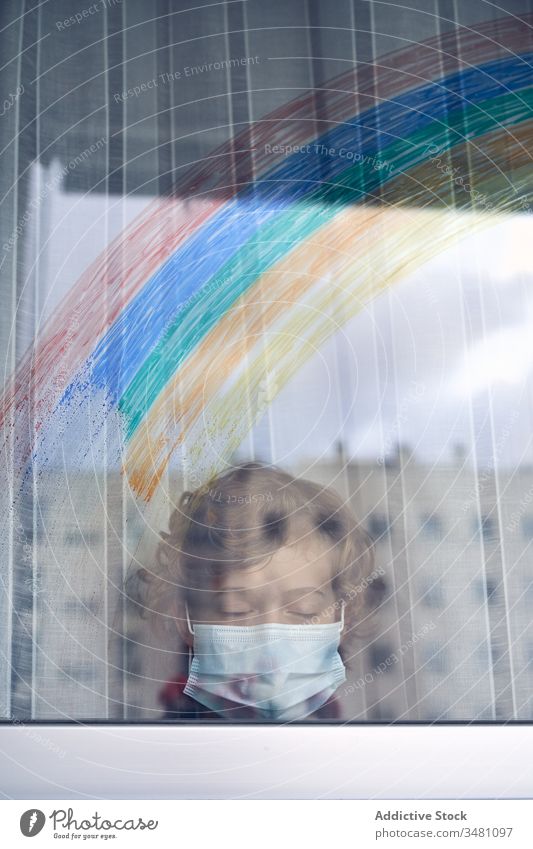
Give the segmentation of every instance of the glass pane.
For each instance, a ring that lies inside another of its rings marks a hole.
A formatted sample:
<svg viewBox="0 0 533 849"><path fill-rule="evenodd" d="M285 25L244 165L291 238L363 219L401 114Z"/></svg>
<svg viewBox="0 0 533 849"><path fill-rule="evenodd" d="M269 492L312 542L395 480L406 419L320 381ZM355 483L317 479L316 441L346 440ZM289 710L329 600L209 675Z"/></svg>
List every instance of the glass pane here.
<svg viewBox="0 0 533 849"><path fill-rule="evenodd" d="M3 66L0 350L4 376L0 409L1 467L0 705L3 719L365 722L533 719L533 599L532 296L532 7L528 0L488 3L283 0L187 4L173 0L150 7L139 0L85 5L79 0L37 6L23 15L11 0L0 10Z"/></svg>

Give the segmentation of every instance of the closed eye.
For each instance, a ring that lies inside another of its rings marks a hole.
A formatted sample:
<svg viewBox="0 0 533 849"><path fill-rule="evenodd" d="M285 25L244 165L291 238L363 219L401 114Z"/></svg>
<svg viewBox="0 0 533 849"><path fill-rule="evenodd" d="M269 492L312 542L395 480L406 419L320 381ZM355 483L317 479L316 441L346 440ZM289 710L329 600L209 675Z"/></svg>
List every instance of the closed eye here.
<svg viewBox="0 0 533 849"><path fill-rule="evenodd" d="M299 612L301 611L289 611L289 615L304 617L306 618L320 615L320 611Z"/></svg>
<svg viewBox="0 0 533 849"><path fill-rule="evenodd" d="M254 612L250 610L248 611L222 611L223 615L236 618L237 617L251 616Z"/></svg>

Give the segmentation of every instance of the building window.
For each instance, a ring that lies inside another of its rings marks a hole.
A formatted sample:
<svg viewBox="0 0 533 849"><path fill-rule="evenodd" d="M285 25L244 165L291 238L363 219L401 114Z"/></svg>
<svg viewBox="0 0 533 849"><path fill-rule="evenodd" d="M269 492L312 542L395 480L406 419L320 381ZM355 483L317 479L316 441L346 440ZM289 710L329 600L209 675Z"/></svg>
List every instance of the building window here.
<svg viewBox="0 0 533 849"><path fill-rule="evenodd" d="M492 516L485 514L475 519L474 530L475 535L481 535L484 542L489 543L497 541L498 535L497 523Z"/></svg>
<svg viewBox="0 0 533 849"><path fill-rule="evenodd" d="M479 579L476 583L476 593L479 600L483 603L486 601L490 604L494 604L498 598L498 585L495 579L487 577L485 580Z"/></svg>
<svg viewBox="0 0 533 849"><path fill-rule="evenodd" d="M370 515L368 522L368 532L374 541L382 541L390 534L391 530L387 516L384 514L378 513L374 513Z"/></svg>
<svg viewBox="0 0 533 849"><path fill-rule="evenodd" d="M522 531L524 536L528 539L533 539L533 515L527 515L522 518Z"/></svg>
<svg viewBox="0 0 533 849"><path fill-rule="evenodd" d="M82 531L77 529L75 530L66 531L64 539L65 545L90 548L97 545L99 541L99 534L95 531Z"/></svg>
<svg viewBox="0 0 533 849"><path fill-rule="evenodd" d="M425 589L422 587L421 600L427 607L433 608L443 607L444 603L444 595L442 585L439 580L428 585Z"/></svg>
<svg viewBox="0 0 533 849"><path fill-rule="evenodd" d="M490 603L494 603L497 599L497 585L495 581L487 578L486 583L486 588L487 598Z"/></svg>
<svg viewBox="0 0 533 849"><path fill-rule="evenodd" d="M382 577L376 577L367 587L366 592L369 604L372 607L377 607L385 601L387 594L387 585L385 581Z"/></svg>
<svg viewBox="0 0 533 849"><path fill-rule="evenodd" d="M433 538L441 538L443 534L443 529L441 517L435 513L423 513L421 517L421 530L426 535Z"/></svg>
<svg viewBox="0 0 533 849"><path fill-rule="evenodd" d="M446 655L445 650L435 643L431 643L424 649L424 663L427 669L436 674L442 674L446 672L448 665L446 661Z"/></svg>
<svg viewBox="0 0 533 849"><path fill-rule="evenodd" d="M392 649L388 644L382 643L376 643L369 647L369 658L372 670L382 669L384 671L388 671L394 664L394 653Z"/></svg>

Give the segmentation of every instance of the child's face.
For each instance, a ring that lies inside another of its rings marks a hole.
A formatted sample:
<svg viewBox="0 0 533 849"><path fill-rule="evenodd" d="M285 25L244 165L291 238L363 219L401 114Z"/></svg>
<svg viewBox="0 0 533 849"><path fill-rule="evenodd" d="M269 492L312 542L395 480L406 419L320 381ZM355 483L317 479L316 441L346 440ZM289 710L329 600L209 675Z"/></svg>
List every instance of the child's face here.
<svg viewBox="0 0 533 849"><path fill-rule="evenodd" d="M191 605L191 614L196 622L249 626L271 623L302 624L308 623L323 624L334 622L340 618L340 610L334 606L336 599L332 584L333 572L333 559L331 551L327 551L319 538L310 538L304 542L278 549L267 563L247 568L231 569L213 579L212 586L200 593L196 593Z"/></svg>

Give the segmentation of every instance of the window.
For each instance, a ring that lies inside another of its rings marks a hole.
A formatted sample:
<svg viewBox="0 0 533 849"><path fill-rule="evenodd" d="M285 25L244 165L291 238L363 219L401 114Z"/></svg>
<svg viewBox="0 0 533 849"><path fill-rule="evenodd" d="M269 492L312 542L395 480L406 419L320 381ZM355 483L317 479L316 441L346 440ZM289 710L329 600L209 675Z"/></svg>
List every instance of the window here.
<svg viewBox="0 0 533 849"><path fill-rule="evenodd" d="M509 721L530 718L532 677L516 659L527 656L531 567L533 469L530 347L533 280L530 76L530 2L432 4L346 0L259 0L188 3L102 2L90 15L80 0L70 0L64 23L54 3L0 4L0 41L4 86L0 154L0 363L1 367L0 702L5 720L55 720L323 722L438 716L468 720L479 705ZM314 636L329 661L320 693L282 687L264 666L291 665L297 681L308 674L300 653ZM257 633L276 634L266 662ZM230 623L242 645L232 653L225 642ZM201 638L212 638L212 668Z"/></svg>
<svg viewBox="0 0 533 849"><path fill-rule="evenodd" d="M98 544L100 536L98 532L89 530L84 531L80 529L66 531L64 540L65 546L85 546L90 547Z"/></svg>
<svg viewBox="0 0 533 849"><path fill-rule="evenodd" d="M533 515L527 515L522 518L522 531L524 536L529 540L533 540Z"/></svg>
<svg viewBox="0 0 533 849"><path fill-rule="evenodd" d="M498 536L497 523L494 517L490 515L482 515L481 517L475 520L474 527L474 534L481 537L485 543L492 543L498 540Z"/></svg>
<svg viewBox="0 0 533 849"><path fill-rule="evenodd" d="M387 518L384 514L375 513L370 516L368 520L368 529L371 536L376 542L384 541L390 533L391 529Z"/></svg>
<svg viewBox="0 0 533 849"><path fill-rule="evenodd" d="M424 662L433 674L442 675L449 671L449 662L446 656L446 651L437 644L432 643L424 648Z"/></svg>
<svg viewBox="0 0 533 849"><path fill-rule="evenodd" d="M391 668L394 661L394 652L392 646L385 643L378 643L371 646L369 654L369 658L371 665L374 670L380 669L387 670Z"/></svg>
<svg viewBox="0 0 533 849"><path fill-rule="evenodd" d="M420 591L420 598L423 604L431 608L438 608L444 606L444 595L441 581L437 580L424 584Z"/></svg>
<svg viewBox="0 0 533 849"><path fill-rule="evenodd" d="M499 587L495 579L488 577L484 580L480 579L476 580L476 594L479 601L484 601L486 599L489 605L495 604L498 600L499 594Z"/></svg>
<svg viewBox="0 0 533 849"><path fill-rule="evenodd" d="M367 588L367 593L369 600L369 604L372 606L378 606L386 601L387 597L387 585L383 578L379 576L374 578Z"/></svg>
<svg viewBox="0 0 533 849"><path fill-rule="evenodd" d="M439 515L434 513L424 513L421 517L421 528L423 533L428 537L437 539L441 538L443 532L442 521Z"/></svg>

